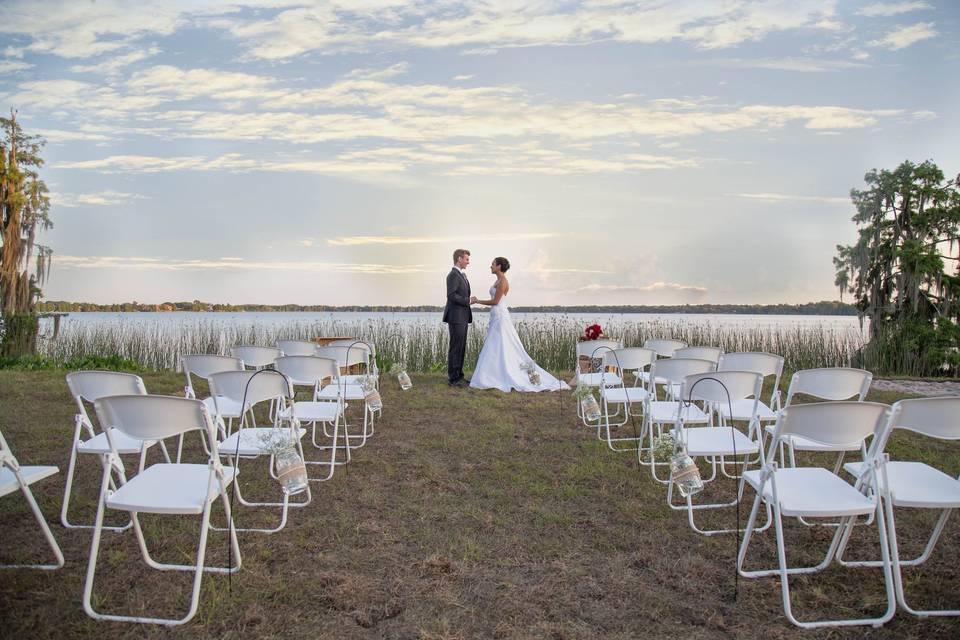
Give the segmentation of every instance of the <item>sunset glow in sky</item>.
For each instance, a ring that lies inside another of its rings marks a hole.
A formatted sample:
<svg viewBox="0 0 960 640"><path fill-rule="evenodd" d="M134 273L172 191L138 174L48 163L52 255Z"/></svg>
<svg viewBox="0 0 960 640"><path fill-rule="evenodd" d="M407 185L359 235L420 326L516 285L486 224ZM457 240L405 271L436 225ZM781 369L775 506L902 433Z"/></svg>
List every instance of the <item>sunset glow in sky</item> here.
<svg viewBox="0 0 960 640"><path fill-rule="evenodd" d="M487 266L497 254L511 259L511 305L801 302L837 298L831 261L836 245L855 238L849 194L868 170L932 158L949 176L959 173L960 3L948 0L866 2L792 1L403 2L387 0L328 2L269 0L261 2L0 1L0 107L17 109L24 129L48 138L42 175L52 190L54 229L41 240L54 248L54 267L45 298L95 302L189 300L238 303L361 304L442 304L453 248L471 249L473 289L485 290L491 280Z"/></svg>

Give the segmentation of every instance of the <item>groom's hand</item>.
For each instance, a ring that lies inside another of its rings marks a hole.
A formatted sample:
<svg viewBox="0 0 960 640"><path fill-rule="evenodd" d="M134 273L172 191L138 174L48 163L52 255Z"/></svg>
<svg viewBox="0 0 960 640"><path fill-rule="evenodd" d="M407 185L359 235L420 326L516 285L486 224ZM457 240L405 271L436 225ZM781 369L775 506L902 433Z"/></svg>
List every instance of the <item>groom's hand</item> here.
<svg viewBox="0 0 960 640"><path fill-rule="evenodd" d="M470 304L477 304L478 300L479 299L475 296L471 296L470 299Z"/></svg>

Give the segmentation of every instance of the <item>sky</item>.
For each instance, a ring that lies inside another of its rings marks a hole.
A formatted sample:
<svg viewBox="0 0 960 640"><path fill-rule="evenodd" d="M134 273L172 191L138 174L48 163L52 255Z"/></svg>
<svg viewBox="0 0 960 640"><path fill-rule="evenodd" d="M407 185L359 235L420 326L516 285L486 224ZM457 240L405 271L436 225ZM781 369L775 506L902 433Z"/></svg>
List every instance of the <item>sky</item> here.
<svg viewBox="0 0 960 640"><path fill-rule="evenodd" d="M868 170L933 159L949 177L959 173L960 3L950 0L843 1L595 1L398 2L393 0L224 2L170 1L2 0L0 4L0 108L14 108L25 131L47 138L41 175L51 190L54 227L40 239L55 251L45 299L95 302L201 300L217 303L408 305L443 304L452 251L462 247L472 252L468 276L480 296L492 281L488 264L498 255L512 261L510 305L772 304L838 299L832 263L836 248L856 238L849 195Z"/></svg>

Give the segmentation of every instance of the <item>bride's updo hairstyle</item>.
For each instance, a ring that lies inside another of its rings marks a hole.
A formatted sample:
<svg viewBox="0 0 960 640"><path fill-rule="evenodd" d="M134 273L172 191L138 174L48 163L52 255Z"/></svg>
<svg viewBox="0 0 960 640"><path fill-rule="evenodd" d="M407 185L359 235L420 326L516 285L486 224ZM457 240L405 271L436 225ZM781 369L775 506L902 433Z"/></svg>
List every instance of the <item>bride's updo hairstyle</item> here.
<svg viewBox="0 0 960 640"><path fill-rule="evenodd" d="M508 259L504 257L496 257L493 262L499 266L501 273L506 273L510 267L510 263Z"/></svg>

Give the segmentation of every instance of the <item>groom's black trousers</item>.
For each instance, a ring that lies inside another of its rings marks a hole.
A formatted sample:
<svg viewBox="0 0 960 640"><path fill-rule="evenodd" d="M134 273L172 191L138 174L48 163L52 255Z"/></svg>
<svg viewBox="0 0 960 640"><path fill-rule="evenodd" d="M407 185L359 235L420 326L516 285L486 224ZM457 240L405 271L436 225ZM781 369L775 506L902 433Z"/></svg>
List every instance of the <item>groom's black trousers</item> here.
<svg viewBox="0 0 960 640"><path fill-rule="evenodd" d="M463 367L465 355L468 323L449 323L448 325L450 338L449 342L448 363L448 381L452 383L464 378Z"/></svg>

